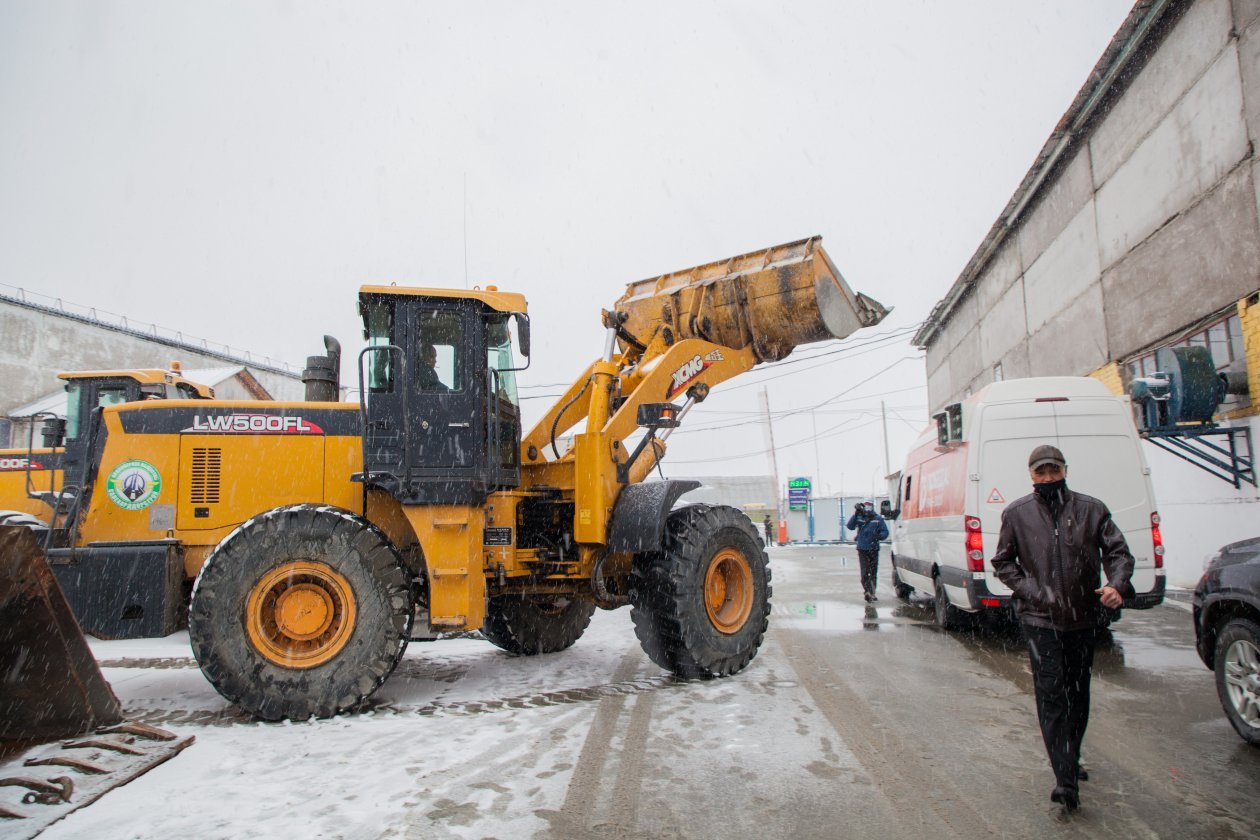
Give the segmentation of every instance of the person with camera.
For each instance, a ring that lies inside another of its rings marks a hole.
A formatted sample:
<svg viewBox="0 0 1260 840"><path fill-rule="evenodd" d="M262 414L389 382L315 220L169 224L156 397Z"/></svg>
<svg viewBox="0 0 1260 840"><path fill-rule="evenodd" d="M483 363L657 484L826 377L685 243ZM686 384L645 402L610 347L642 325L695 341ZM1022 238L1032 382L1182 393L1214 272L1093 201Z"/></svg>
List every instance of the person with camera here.
<svg viewBox="0 0 1260 840"><path fill-rule="evenodd" d="M876 590L880 548L881 541L888 538L889 532L886 522L875 510L873 503L868 501L855 503L854 512L846 526L850 531L856 531L855 541L859 559L861 580L865 601L869 603L877 601Z"/></svg>

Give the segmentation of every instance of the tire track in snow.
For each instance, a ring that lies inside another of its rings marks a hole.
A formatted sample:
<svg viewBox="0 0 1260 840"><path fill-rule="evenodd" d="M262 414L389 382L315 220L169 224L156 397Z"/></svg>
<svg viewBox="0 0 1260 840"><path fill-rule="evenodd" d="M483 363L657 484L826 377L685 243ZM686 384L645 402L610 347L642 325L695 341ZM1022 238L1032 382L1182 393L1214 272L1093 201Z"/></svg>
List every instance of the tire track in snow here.
<svg viewBox="0 0 1260 840"><path fill-rule="evenodd" d="M543 836L557 840L580 840L586 838L607 837L613 827L605 823L597 826L591 826L597 804L604 770L625 704L625 695L604 698L600 703L572 773L564 801L558 811L540 810L536 814L550 823L549 831ZM674 677L659 677L654 679L635 681L628 680L641 666L644 654L635 647L624 655L614 674L615 685L659 682L678 683Z"/></svg>
<svg viewBox="0 0 1260 840"><path fill-rule="evenodd" d="M685 685L685 682L669 675L630 680L622 680L600 685L486 700L434 703L418 706L369 701L356 714L363 717L379 716L383 718L403 716L434 717L456 717L609 700L621 703L627 697ZM126 710L127 716L155 725L163 723L215 726L229 726L262 722L233 707L215 710L185 710L151 709L130 705Z"/></svg>
<svg viewBox="0 0 1260 840"><path fill-rule="evenodd" d="M628 727L624 736L619 768L616 779L610 811L609 826L624 833L632 834L637 819L638 803L642 787L643 765L655 706L656 692L639 695L635 700Z"/></svg>

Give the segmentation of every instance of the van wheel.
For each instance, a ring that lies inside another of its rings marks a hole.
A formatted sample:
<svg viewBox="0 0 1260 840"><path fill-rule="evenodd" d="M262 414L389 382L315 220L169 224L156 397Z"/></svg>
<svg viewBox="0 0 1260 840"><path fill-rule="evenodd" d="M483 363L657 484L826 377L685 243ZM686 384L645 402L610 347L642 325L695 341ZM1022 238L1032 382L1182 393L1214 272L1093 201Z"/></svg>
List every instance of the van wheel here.
<svg viewBox="0 0 1260 840"><path fill-rule="evenodd" d="M1260 746L1260 626L1248 619L1235 618L1224 625L1217 638L1215 668L1218 694L1230 723L1244 740L1253 745Z"/></svg>
<svg viewBox="0 0 1260 840"><path fill-rule="evenodd" d="M899 572L896 565L896 560L895 555L891 559L891 574L893 590L897 598L907 601L909 600L914 591L913 587L902 582L899 576Z"/></svg>
<svg viewBox="0 0 1260 840"><path fill-rule="evenodd" d="M949 600L944 585L938 576L934 578L935 590L935 623L941 630L963 630L968 629L972 626L971 615L955 606Z"/></svg>

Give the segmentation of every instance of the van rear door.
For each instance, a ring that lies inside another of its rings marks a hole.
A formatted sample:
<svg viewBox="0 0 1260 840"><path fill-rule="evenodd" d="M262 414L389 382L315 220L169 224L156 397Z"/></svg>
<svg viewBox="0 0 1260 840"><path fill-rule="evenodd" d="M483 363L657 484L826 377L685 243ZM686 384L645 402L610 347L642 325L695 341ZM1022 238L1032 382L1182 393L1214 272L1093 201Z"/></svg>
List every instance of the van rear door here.
<svg viewBox="0 0 1260 840"><path fill-rule="evenodd" d="M1056 440L1056 427L1053 414L1043 403L1023 401L1019 402L988 404L983 406L978 427L981 444L978 463L979 482L972 482L969 510L980 517L986 560L990 558L997 545L1002 513L1009 503L1032 491L1027 465L1029 453L1037 445ZM1004 596L1010 595L1010 590L995 577L990 564L986 561L986 582L991 592Z"/></svg>
<svg viewBox="0 0 1260 840"><path fill-rule="evenodd" d="M1124 535L1136 562L1132 585L1137 593L1151 592L1156 586L1151 531L1151 515L1155 508L1149 474L1127 403L1117 398L1074 399L1053 404L1062 443L1058 444L1068 462L1068 484L1070 488L1102 500L1111 512L1113 519Z"/></svg>
<svg viewBox="0 0 1260 840"><path fill-rule="evenodd" d="M985 406L979 467L980 482L978 511L981 519L987 556L996 548L1001 512L1012 501L1032 491L1027 465L1031 450L1042 443L1051 443L1062 450L1068 464L1068 486L1074 490L1099 498L1108 506L1137 563L1132 583L1137 592L1149 592L1155 586L1149 516L1153 509L1149 480L1132 421L1123 402L1113 398L1075 398L1048 401L995 404ZM990 591L1006 595L1010 592L987 568Z"/></svg>

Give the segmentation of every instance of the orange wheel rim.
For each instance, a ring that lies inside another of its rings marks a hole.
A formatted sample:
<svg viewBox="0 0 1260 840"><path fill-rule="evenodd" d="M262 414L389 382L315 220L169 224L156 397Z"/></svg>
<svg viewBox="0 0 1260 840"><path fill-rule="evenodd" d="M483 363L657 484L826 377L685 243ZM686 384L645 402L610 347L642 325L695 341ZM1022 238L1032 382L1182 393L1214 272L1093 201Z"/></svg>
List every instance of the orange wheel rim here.
<svg viewBox="0 0 1260 840"><path fill-rule="evenodd" d="M298 669L311 668L329 661L343 649L354 627L355 603L352 589L347 579L324 563L312 561L296 561L281 565L264 575L251 589L246 605L246 626L250 640L256 650L269 661L279 666Z"/></svg>
<svg viewBox="0 0 1260 840"><path fill-rule="evenodd" d="M710 622L721 633L731 635L744 626L752 610L754 588L752 570L743 552L727 547L716 553L710 561L706 574L704 588L706 609Z"/></svg>

